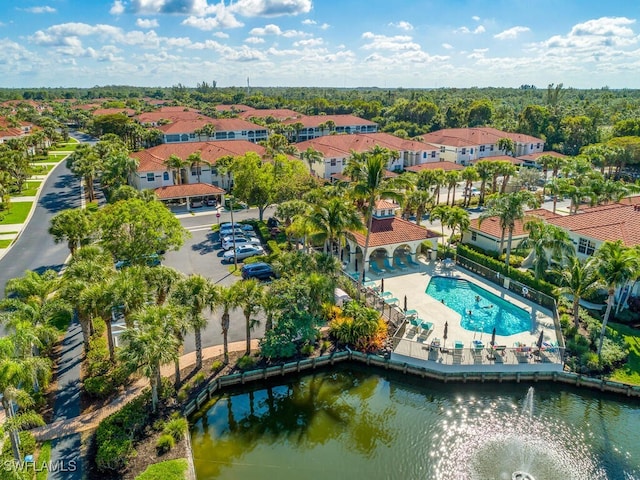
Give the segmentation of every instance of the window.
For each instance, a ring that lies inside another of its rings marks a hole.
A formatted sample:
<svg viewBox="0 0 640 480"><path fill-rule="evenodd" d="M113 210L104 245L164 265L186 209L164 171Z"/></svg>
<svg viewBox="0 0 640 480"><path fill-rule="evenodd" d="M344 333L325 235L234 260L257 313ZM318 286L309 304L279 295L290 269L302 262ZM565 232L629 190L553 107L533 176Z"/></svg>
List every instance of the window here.
<svg viewBox="0 0 640 480"><path fill-rule="evenodd" d="M330 165L332 166L336 166L336 159L334 158L330 160Z"/></svg>
<svg viewBox="0 0 640 480"><path fill-rule="evenodd" d="M482 152L486 151L485 150L485 146L483 145L482 145L479 147L479 151Z"/></svg>
<svg viewBox="0 0 640 480"><path fill-rule="evenodd" d="M441 146L440 148L440 152L443 153L447 152L446 151L446 147L445 146Z"/></svg>
<svg viewBox="0 0 640 480"><path fill-rule="evenodd" d="M189 136L190 139L195 139L195 135L194 133L190 133Z"/></svg>
<svg viewBox="0 0 640 480"><path fill-rule="evenodd" d="M191 176L197 176L202 174L202 170L201 167L192 167L191 170Z"/></svg>
<svg viewBox="0 0 640 480"><path fill-rule="evenodd" d="M423 159L426 159L427 157L427 152L423 152Z"/></svg>
<svg viewBox="0 0 640 480"><path fill-rule="evenodd" d="M530 150L533 150L534 145L532 144L530 144Z"/></svg>
<svg viewBox="0 0 640 480"><path fill-rule="evenodd" d="M466 153L466 148L462 148L461 153L463 155L467 154Z"/></svg>
<svg viewBox="0 0 640 480"><path fill-rule="evenodd" d="M537 143L536 146L537 149L540 149L540 143Z"/></svg>
<svg viewBox="0 0 640 480"><path fill-rule="evenodd" d="M580 238L579 241L578 248L578 252L587 255L591 256L594 252L595 250L595 246L594 242L591 241L584 238Z"/></svg>
<svg viewBox="0 0 640 480"><path fill-rule="evenodd" d="M471 239L472 241L476 241L477 239L477 232L473 231L471 233Z"/></svg>
<svg viewBox="0 0 640 480"><path fill-rule="evenodd" d="M490 145L490 151L494 151L494 145L492 145L494 144Z"/></svg>
<svg viewBox="0 0 640 480"><path fill-rule="evenodd" d="M431 158L436 158L436 151L432 151L431 154Z"/></svg>
<svg viewBox="0 0 640 480"><path fill-rule="evenodd" d="M152 173L147 173L147 178L146 178L148 182L153 182L155 180L155 176L154 173L150 172Z"/></svg>
<svg viewBox="0 0 640 480"><path fill-rule="evenodd" d="M169 174L166 170L163 174L163 179L164 181L168 181L169 179Z"/></svg>

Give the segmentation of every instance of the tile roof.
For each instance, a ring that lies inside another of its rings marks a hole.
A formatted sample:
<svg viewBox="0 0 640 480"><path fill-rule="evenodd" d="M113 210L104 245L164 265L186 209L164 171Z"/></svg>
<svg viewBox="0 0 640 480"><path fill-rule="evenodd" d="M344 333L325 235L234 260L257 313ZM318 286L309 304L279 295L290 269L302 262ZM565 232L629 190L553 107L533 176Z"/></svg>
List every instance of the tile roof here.
<svg viewBox="0 0 640 480"><path fill-rule="evenodd" d="M215 119L206 116L194 110L184 110L184 107L180 110L169 110L169 108L176 108L174 107L164 107L164 108L151 112L143 112L135 117L141 124L150 123L157 123L163 120L168 120L171 122L205 120L207 124Z"/></svg>
<svg viewBox="0 0 640 480"><path fill-rule="evenodd" d="M602 241L612 241L621 240L627 246L640 245L640 210L636 210L637 199L630 199L628 203L618 203L593 207L585 209L574 215L560 216L548 220L548 222L563 228L576 234Z"/></svg>
<svg viewBox="0 0 640 480"><path fill-rule="evenodd" d="M548 221L553 218L560 217L560 215L554 214L550 211L545 209L536 209L525 212L525 220L516 220L512 238L524 237L528 236L528 232L524 230L524 224L528 221L535 218L544 219ZM483 220L479 226L479 218L471 219L469 229L474 230L495 238L496 239L500 239L502 232L499 217L490 217ZM505 232L505 241L507 237L508 232Z"/></svg>
<svg viewBox="0 0 640 480"><path fill-rule="evenodd" d="M370 150L377 145L391 150L400 151L426 151L439 150L437 147L417 141L402 139L387 133L355 133L349 135L345 134L333 135L328 135L305 141L295 144L296 148L301 152L310 147L322 153L325 158L338 157L347 157L351 155L351 151L359 152L364 152Z"/></svg>
<svg viewBox="0 0 640 480"><path fill-rule="evenodd" d="M520 157L516 158L506 155L498 155L494 156L479 158L471 162L475 164L480 161L487 161L491 162L500 161L505 161L517 166L522 165L525 160Z"/></svg>
<svg viewBox="0 0 640 480"><path fill-rule="evenodd" d="M158 126L157 128L164 133L190 133L208 124L212 124L217 132L229 131L258 130L266 130L266 127L261 126L238 118L224 119L215 119L208 117L204 117L196 120L178 120L172 123Z"/></svg>
<svg viewBox="0 0 640 480"><path fill-rule="evenodd" d="M331 178L344 182L350 182L351 178L343 173L334 173L330 175ZM385 169L384 174L384 178L393 178L398 176L399 174L391 171L387 169Z"/></svg>
<svg viewBox="0 0 640 480"><path fill-rule="evenodd" d="M229 140L225 141L191 142L162 144L148 149L132 153L130 156L139 160L138 172L166 171L166 167L162 164L172 153L185 160L191 154L200 150L202 159L208 163L214 165L219 158L226 156L238 156L243 155L249 152L255 152L262 157L266 154L266 149L260 145L244 140Z"/></svg>
<svg viewBox="0 0 640 480"><path fill-rule="evenodd" d="M396 209L400 207L397 203L392 202L385 200L378 200L375 204L375 208L376 210L385 209Z"/></svg>
<svg viewBox="0 0 640 480"><path fill-rule="evenodd" d="M22 137L31 134L39 129L32 124L27 122L19 121L19 126L10 126L8 119L4 117L0 117L0 138L18 137ZM31 127L29 131L25 131L25 127Z"/></svg>
<svg viewBox="0 0 640 480"><path fill-rule="evenodd" d="M523 160L525 160L536 161L540 156L547 155L560 158L567 158L567 156L563 154L553 151L544 151L542 152L538 152L530 154L518 156L516 158Z"/></svg>
<svg viewBox="0 0 640 480"><path fill-rule="evenodd" d="M288 109L252 109L240 113L239 117L243 119L249 120L253 117L260 118L265 118L269 116L281 121L301 116L301 114L292 110Z"/></svg>
<svg viewBox="0 0 640 480"><path fill-rule="evenodd" d="M413 223L398 217L373 219L370 237L369 246L374 248L387 245L400 244L406 243L412 241L424 240L439 236L439 235L426 229L424 226L419 226ZM361 248L364 248L366 237L366 233L354 232L349 232Z"/></svg>
<svg viewBox="0 0 640 480"><path fill-rule="evenodd" d="M240 104L229 105L223 104L219 104L214 108L218 111L232 111L243 112L247 111L254 110L254 108L246 105Z"/></svg>
<svg viewBox="0 0 640 480"><path fill-rule="evenodd" d="M217 195L224 194L225 190L219 187L213 185L202 183L195 183L191 184L185 184L160 187L153 190L158 199L167 199L182 198L196 196Z"/></svg>
<svg viewBox="0 0 640 480"><path fill-rule="evenodd" d="M305 128L316 127L321 124L332 120L336 126L370 125L377 125L376 123L353 115L319 115L311 116L301 115L293 119L287 120L282 123L287 124L301 123Z"/></svg>
<svg viewBox="0 0 640 480"><path fill-rule="evenodd" d="M453 162L445 161L438 161L434 162L429 162L417 165L406 167L405 170L417 173L423 170L432 170L441 169L445 171L456 170L463 170L465 167L459 164Z"/></svg>
<svg viewBox="0 0 640 480"><path fill-rule="evenodd" d="M527 135L500 131L500 130L489 127L477 127L475 128L466 128L444 129L422 135L425 142L441 145L445 145L459 147L471 147L481 145L486 145L495 144L502 138L509 138L518 143L544 143L544 140Z"/></svg>

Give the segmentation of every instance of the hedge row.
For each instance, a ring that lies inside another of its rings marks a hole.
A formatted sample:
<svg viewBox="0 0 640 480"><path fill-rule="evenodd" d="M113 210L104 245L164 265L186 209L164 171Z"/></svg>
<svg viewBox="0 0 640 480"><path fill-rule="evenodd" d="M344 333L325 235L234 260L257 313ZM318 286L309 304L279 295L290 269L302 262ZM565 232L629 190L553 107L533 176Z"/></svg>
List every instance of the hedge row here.
<svg viewBox="0 0 640 480"><path fill-rule="evenodd" d="M499 273L525 285L534 290L541 292L550 296L555 296L554 291L556 286L542 279L536 280L533 274L529 271L524 271L506 266L504 262L481 253L466 245L458 245L457 250L458 256L466 258L476 263Z"/></svg>

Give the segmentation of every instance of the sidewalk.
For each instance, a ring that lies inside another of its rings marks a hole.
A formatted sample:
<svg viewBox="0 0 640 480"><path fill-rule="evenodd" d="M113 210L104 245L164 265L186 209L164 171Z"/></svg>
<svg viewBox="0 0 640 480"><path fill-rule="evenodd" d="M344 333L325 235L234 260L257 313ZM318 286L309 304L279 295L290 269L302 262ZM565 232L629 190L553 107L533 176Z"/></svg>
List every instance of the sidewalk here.
<svg viewBox="0 0 640 480"><path fill-rule="evenodd" d="M107 406L93 412L81 415L71 419L56 421L41 427L30 430L38 441L44 441L90 430L97 428L100 422L105 418L118 410L141 394L148 385L148 379L141 378L129 387L120 396ZM222 355L223 351L223 345L216 345L203 349L203 360L209 359ZM183 369L194 366L196 362L196 352L190 352L180 358L180 368ZM229 352L240 352L245 350L246 341L242 340L228 344ZM164 365L161 370L161 375L167 377L174 374L175 370L173 365ZM253 339L251 343L252 350L258 349L258 339Z"/></svg>

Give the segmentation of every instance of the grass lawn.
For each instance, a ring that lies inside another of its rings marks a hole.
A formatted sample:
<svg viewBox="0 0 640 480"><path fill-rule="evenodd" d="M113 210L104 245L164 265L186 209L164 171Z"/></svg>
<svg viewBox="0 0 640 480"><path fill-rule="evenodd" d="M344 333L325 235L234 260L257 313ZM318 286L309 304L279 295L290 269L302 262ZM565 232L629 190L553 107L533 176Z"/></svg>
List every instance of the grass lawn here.
<svg viewBox="0 0 640 480"><path fill-rule="evenodd" d="M179 459L171 460L151 465L141 474L134 480L183 480L186 476L188 465L187 460L183 458Z"/></svg>
<svg viewBox="0 0 640 480"><path fill-rule="evenodd" d="M628 384L640 385L640 331L627 326L611 322L608 326L615 330L619 334L623 336L629 346L629 357L626 364L612 373L609 379Z"/></svg>
<svg viewBox="0 0 640 480"><path fill-rule="evenodd" d="M52 165L49 165L31 164L29 173L32 175L44 175L46 174L56 166Z"/></svg>
<svg viewBox="0 0 640 480"><path fill-rule="evenodd" d="M0 249L7 248L11 245L12 241L13 240L8 240L0 239Z"/></svg>
<svg viewBox="0 0 640 480"><path fill-rule="evenodd" d="M33 202L13 202L10 207L9 211L4 211L0 213L0 224L4 225L15 224L19 224L24 223L29 213L32 206Z"/></svg>
<svg viewBox="0 0 640 480"><path fill-rule="evenodd" d="M53 151L75 151L75 150L79 144L80 143L76 140L72 138L71 137L67 143L61 143L55 144L52 148Z"/></svg>
<svg viewBox="0 0 640 480"><path fill-rule="evenodd" d="M40 466L44 463L48 464L51 458L51 441L45 441L41 446L37 458L37 465ZM46 480L48 475L48 469L44 468L45 469L39 469L36 473L35 480Z"/></svg>
<svg viewBox="0 0 640 480"><path fill-rule="evenodd" d="M22 192L19 194L12 194L11 197L22 196L32 196L36 195L38 187L41 185L41 182L36 182L32 181L30 182L26 182L23 187Z"/></svg>

